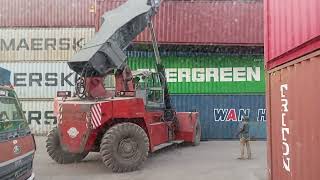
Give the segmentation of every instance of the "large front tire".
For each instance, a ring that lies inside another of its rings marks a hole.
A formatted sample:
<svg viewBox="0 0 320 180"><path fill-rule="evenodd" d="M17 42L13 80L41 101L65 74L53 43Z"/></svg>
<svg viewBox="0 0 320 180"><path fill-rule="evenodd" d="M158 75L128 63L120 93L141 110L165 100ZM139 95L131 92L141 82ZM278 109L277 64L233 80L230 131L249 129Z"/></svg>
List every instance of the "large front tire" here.
<svg viewBox="0 0 320 180"><path fill-rule="evenodd" d="M81 154L67 152L63 150L61 146L57 128L53 128L49 133L46 141L46 145L47 151L50 157L55 161L60 164L66 164L70 163L79 162L83 159L85 158L88 153L89 152L79 153Z"/></svg>
<svg viewBox="0 0 320 180"><path fill-rule="evenodd" d="M146 159L148 155L149 149L149 140L147 135L145 131L139 126L135 124L131 123L121 123L114 126L107 130L103 137L101 141L100 150L104 164L109 168L111 168L113 172L128 172L136 170L140 167Z"/></svg>

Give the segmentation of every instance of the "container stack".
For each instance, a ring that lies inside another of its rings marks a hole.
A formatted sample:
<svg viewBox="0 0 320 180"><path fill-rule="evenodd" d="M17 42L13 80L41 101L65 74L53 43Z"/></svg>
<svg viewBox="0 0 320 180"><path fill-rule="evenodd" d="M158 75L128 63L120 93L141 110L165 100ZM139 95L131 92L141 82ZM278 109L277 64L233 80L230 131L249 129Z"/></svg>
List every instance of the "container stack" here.
<svg viewBox="0 0 320 180"><path fill-rule="evenodd" d="M256 1L245 2L233 1L196 1L192 2L174 1L169 1L164 3L159 15L155 20L160 44L178 44L180 49L184 49L184 45L192 45L198 47L203 50L195 52L178 52L162 53L162 59L166 68L167 78L172 99L177 111L199 111L202 128L202 139L231 139L238 138L237 133L239 129L239 123L245 115L250 117L251 127L250 131L252 139L266 139L266 133L265 84L263 58L262 53L244 53L237 51L237 47L244 47L244 49L249 49L253 47L263 48L263 3ZM152 69L154 60L147 55L144 59L132 59L130 65L135 69ZM222 49L227 49L234 50L233 53L228 51L208 53L204 51L203 45L209 45L209 49L214 48L218 45L222 45ZM150 38L148 33L142 33L136 40L143 42L149 41Z"/></svg>
<svg viewBox="0 0 320 180"><path fill-rule="evenodd" d="M239 122L243 115L249 115L254 124L252 131L255 138L265 138L264 75L264 70L262 53L241 53L236 50L232 53L226 52L186 51L184 46L196 46L200 49L204 46L214 47L219 45L235 50L234 46L250 48L252 46L260 48L263 46L263 3L259 1L202 1L164 1L161 6L160 11L155 18L155 26L159 43L163 47L174 45L180 49L160 52L165 65L173 101L178 111L199 111L203 132L202 139L210 139L223 138L230 139L235 138ZM9 69L13 72L12 81L22 102L28 120L32 129L35 134L45 134L56 125L56 119L53 115L52 100L58 90L74 90L75 75L65 63L87 40L91 38L100 25L100 16L106 11L119 6L126 1L114 0L97 1L93 0L32 0L28 1L10 0L1 0L0 5L0 24L1 28L0 37L1 43L0 66ZM152 52L128 52L130 66L134 69L151 69L155 66ZM135 39L134 44L150 44L150 37L148 31L144 31Z"/></svg>
<svg viewBox="0 0 320 180"><path fill-rule="evenodd" d="M22 106L33 133L40 135L46 135L49 130L56 125L56 118L53 114L53 100L57 90L74 90L75 75L69 68L65 62L88 40L92 37L95 31L93 24L94 16L90 11L94 3L84 0L79 1L77 0L66 1L62 0L55 0L43 1L39 0L25 1L9 1L5 0L0 2L1 6L0 35L0 66L9 69L12 73L11 81L21 101Z"/></svg>
<svg viewBox="0 0 320 180"><path fill-rule="evenodd" d="M251 127L250 132L253 139L265 139L266 135L266 127L265 123L266 119L265 100L265 83L263 59L263 55L240 55L209 53L169 53L162 53L162 60L166 68L167 80L169 85L169 89L175 108L179 111L199 111L202 128L202 139L232 139L237 138L238 128L243 116L249 116L251 120ZM150 70L154 69L154 60L151 53L140 53L129 59L130 64L135 71L137 69L142 70L146 69Z"/></svg>
<svg viewBox="0 0 320 180"><path fill-rule="evenodd" d="M268 175L270 180L318 180L320 176L319 166L320 158L318 151L320 147L319 124L319 102L320 82L319 78L320 66L320 22L317 18L319 13L320 6L319 1L313 0L299 0L295 1L285 0L281 1L275 0L267 0L265 3L265 17L265 62L267 69L267 96L268 134Z"/></svg>

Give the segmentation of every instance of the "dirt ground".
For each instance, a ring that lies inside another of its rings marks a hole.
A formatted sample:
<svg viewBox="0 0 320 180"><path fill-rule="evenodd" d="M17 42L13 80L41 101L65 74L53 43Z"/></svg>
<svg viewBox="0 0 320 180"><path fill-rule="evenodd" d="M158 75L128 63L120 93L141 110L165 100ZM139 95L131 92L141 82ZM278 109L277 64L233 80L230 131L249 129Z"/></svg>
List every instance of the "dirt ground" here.
<svg viewBox="0 0 320 180"><path fill-rule="evenodd" d="M81 163L62 165L58 164L51 160L46 151L45 144L45 137L36 137L37 147L37 151L34 163L34 170L37 180L101 180L178 180L230 180L266 180L266 141L256 141L252 142L253 160L238 160L239 150L239 141L211 141L203 142L197 147L186 146L170 147L150 155L146 162L139 171L121 174L113 173L108 169L103 164L99 153L90 153Z"/></svg>

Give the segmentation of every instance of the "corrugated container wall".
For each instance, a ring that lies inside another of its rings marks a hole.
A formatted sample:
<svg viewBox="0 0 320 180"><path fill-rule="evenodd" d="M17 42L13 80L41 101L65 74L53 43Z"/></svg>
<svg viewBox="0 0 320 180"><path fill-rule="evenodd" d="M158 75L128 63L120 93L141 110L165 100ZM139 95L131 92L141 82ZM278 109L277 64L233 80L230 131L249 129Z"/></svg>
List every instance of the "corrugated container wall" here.
<svg viewBox="0 0 320 180"><path fill-rule="evenodd" d="M266 26L265 27L265 58L267 61L267 67L270 69L275 67L314 51L320 48L320 20L319 22L320 0L265 0L264 3L265 14L264 18Z"/></svg>
<svg viewBox="0 0 320 180"><path fill-rule="evenodd" d="M96 0L31 0L0 0L0 10L1 14L0 19L0 27L93 27L95 19L95 4Z"/></svg>
<svg viewBox="0 0 320 180"><path fill-rule="evenodd" d="M265 93L265 82L263 62L262 56L215 55L213 54L186 54L172 53L168 54L162 53L162 59L166 68L167 77L169 88L171 94L240 94ZM11 81L15 88L20 99L52 99L58 90L68 90L73 92L74 88L76 75L69 67L65 61L38 61L18 62L0 62L0 67L8 69L12 72ZM129 64L133 70L138 70L146 69L150 70L154 69L155 60L152 56L152 53L140 52L128 52L128 56Z"/></svg>
<svg viewBox="0 0 320 180"><path fill-rule="evenodd" d="M246 45L263 45L263 3L260 1L248 1L246 2L233 0L235 1L164 1L158 14L155 19L155 26L159 43L168 44L196 44L200 45L225 44L233 45L237 44ZM44 1L40 0L31 0L27 1L15 0L0 0L0 27L99 27L99 21L102 14L106 11L116 7L123 3L124 1L107 0L103 1L87 0L48 0ZM150 42L150 36L148 31L145 31L134 41L139 43Z"/></svg>
<svg viewBox="0 0 320 180"><path fill-rule="evenodd" d="M266 139L266 120L265 99L265 95L173 95L172 98L173 104L177 111L189 112L192 111L198 111L200 115L200 120L202 128L202 139L233 139L238 138L237 133L239 130L239 124L243 116L249 116L250 120L250 135L252 139Z"/></svg>
<svg viewBox="0 0 320 180"><path fill-rule="evenodd" d="M15 88L16 91L19 98L24 99L53 99L55 96L57 91L62 90L74 91L74 87L76 75L69 67L66 62L28 62L4 63L0 62L0 66L7 69L11 71L11 82Z"/></svg>
<svg viewBox="0 0 320 180"><path fill-rule="evenodd" d="M263 57L258 55L247 55L239 56L241 55L213 54L201 54L193 53L167 54L161 53L162 60L166 71L170 94L240 94L261 93L265 93L265 81L264 74ZM146 54L147 53L142 53L129 58L129 65L134 70L149 70L155 69L155 60L152 53Z"/></svg>
<svg viewBox="0 0 320 180"><path fill-rule="evenodd" d="M94 28L0 28L0 62L11 61L65 61L71 58L72 55L77 51L89 40L93 37L95 31Z"/></svg>
<svg viewBox="0 0 320 180"><path fill-rule="evenodd" d="M25 116L31 129L32 133L36 134L37 135L47 135L50 130L57 125L57 120L55 116L53 114L53 102L52 100L48 101L43 100L41 101L33 100L29 101L25 100L21 100L22 108L25 114Z"/></svg>
<svg viewBox="0 0 320 180"><path fill-rule="evenodd" d="M320 148L320 139L318 115L320 106L319 103L320 81L318 77L320 69L320 22L318 16L320 8L320 2L317 0L265 0L265 57L268 70L267 75L267 86L266 99L268 123L267 122L268 150L268 174L269 180L316 180L320 179L320 157L318 152Z"/></svg>
<svg viewBox="0 0 320 180"><path fill-rule="evenodd" d="M209 44L230 44L253 45L263 45L263 3L258 1L251 1L247 2L237 1L196 1L192 2L182 1L164 1L157 16L155 18L155 27L157 34L157 39L159 43L168 44ZM151 38L149 33L146 29L141 35L137 37L136 42L150 42ZM110 7L114 7L115 3L111 1L103 1L102 6L102 12L103 12Z"/></svg>
<svg viewBox="0 0 320 180"><path fill-rule="evenodd" d="M294 61L292 65L290 65L275 69L269 72L268 79L267 102L268 130L268 171L270 180L320 180L320 175L319 167L320 165L320 154L319 156L320 143L319 122L320 98L319 94L320 90L320 80L317 75L320 69L320 51L317 56L306 57L298 61Z"/></svg>

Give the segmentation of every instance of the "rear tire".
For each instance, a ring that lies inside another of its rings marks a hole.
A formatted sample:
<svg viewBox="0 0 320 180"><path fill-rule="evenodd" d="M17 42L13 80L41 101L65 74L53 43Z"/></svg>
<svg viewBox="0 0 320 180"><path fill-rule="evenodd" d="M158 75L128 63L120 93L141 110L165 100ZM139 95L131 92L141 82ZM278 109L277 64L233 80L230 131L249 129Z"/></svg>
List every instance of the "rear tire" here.
<svg viewBox="0 0 320 180"><path fill-rule="evenodd" d="M70 163L79 162L87 156L88 152L84 152L79 154L75 153L71 153L63 150L60 144L60 141L57 128L54 128L49 132L48 137L46 141L46 145L47 151L50 157L55 161L60 164L66 164Z"/></svg>
<svg viewBox="0 0 320 180"><path fill-rule="evenodd" d="M149 140L147 135L145 131L139 126L135 124L131 123L121 123L114 126L107 130L103 137L101 141L100 150L104 164L114 172L128 172L136 170L140 167L146 159L148 155L149 147Z"/></svg>
<svg viewBox="0 0 320 180"><path fill-rule="evenodd" d="M194 142L191 144L194 146L198 146L200 144L201 134L201 125L198 119L196 123L195 133L193 139L194 137Z"/></svg>

